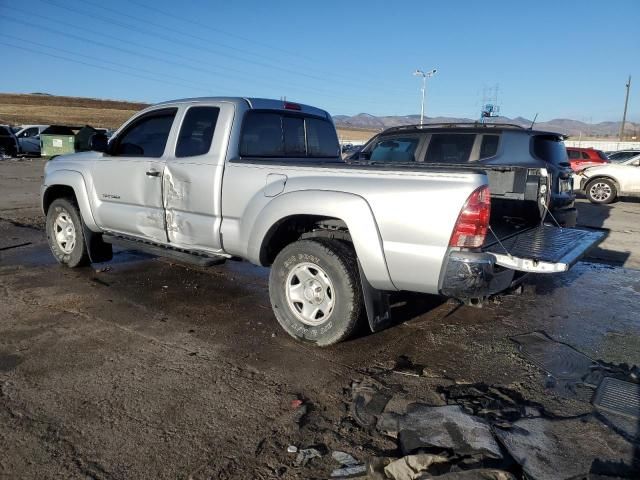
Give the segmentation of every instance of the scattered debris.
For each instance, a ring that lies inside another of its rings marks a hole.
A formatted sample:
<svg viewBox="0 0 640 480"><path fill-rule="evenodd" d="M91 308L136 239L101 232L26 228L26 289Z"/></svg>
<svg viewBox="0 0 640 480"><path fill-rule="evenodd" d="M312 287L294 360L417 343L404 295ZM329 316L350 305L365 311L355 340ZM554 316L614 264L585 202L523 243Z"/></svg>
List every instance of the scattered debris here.
<svg viewBox="0 0 640 480"><path fill-rule="evenodd" d="M619 380L611 377L605 377L600 384L593 398L593 403L598 409L622 415L627 416L633 419L640 419L640 384L636 384Z"/></svg>
<svg viewBox="0 0 640 480"><path fill-rule="evenodd" d="M291 408L296 409L301 406L304 402L302 400L298 399L295 399L291 401Z"/></svg>
<svg viewBox="0 0 640 480"><path fill-rule="evenodd" d="M298 452L298 448L297 447L293 445L289 445L287 448L287 452L290 453L296 453Z"/></svg>
<svg viewBox="0 0 640 480"><path fill-rule="evenodd" d="M332 451L332 458L341 465L346 466L351 466L360 464L361 463L351 455L345 452L339 451Z"/></svg>
<svg viewBox="0 0 640 480"><path fill-rule="evenodd" d="M387 435L397 439L401 450L405 455L410 454L420 449L435 447L451 450L462 455L475 455L480 454L489 458L500 459L502 455L500 448L494 439L489 425L484 419L474 417L464 412L460 406L454 405L435 407L418 403L409 405L406 414L400 415L393 413L383 413L378 422L377 428Z"/></svg>
<svg viewBox="0 0 640 480"><path fill-rule="evenodd" d="M423 372L425 367L421 365L414 364L409 357L405 355L401 355L397 360L392 372L399 374L418 377L423 375Z"/></svg>
<svg viewBox="0 0 640 480"><path fill-rule="evenodd" d="M112 270L112 267L108 266L106 266L101 268L95 269L95 273L101 273L108 272Z"/></svg>
<svg viewBox="0 0 640 480"><path fill-rule="evenodd" d="M463 471L452 472L434 477L440 480L515 480L514 476L506 471L493 469L475 469Z"/></svg>
<svg viewBox="0 0 640 480"><path fill-rule="evenodd" d="M332 458L341 465L341 467L332 471L331 476L333 478L348 478L365 474L367 471L367 467L365 464L361 463L348 453L340 451L332 451Z"/></svg>
<svg viewBox="0 0 640 480"><path fill-rule="evenodd" d="M387 478L395 480L412 480L417 478L418 474L428 472L429 468L432 464L445 463L449 461L448 457L440 455L424 454L419 454L415 455L408 455L390 463L384 468L384 472Z"/></svg>
<svg viewBox="0 0 640 480"><path fill-rule="evenodd" d="M298 450L298 454L295 461L295 466L305 466L310 460L314 458L318 458L322 456L322 453L318 450L314 448L308 448L306 449Z"/></svg>
<svg viewBox="0 0 640 480"><path fill-rule="evenodd" d="M352 384L352 391L351 414L358 424L364 427L370 427L375 425L377 421L377 416L380 415L391 398L390 394L382 392L380 386L373 383L364 381L360 382L354 381Z"/></svg>
<svg viewBox="0 0 640 480"><path fill-rule="evenodd" d="M599 462L621 462L630 467L634 460L634 446L601 423L589 416L579 418L553 420L542 418L522 419L514 423L512 428L504 430L496 428L495 432L500 441L511 455L522 467L527 477L533 480L550 479L560 480L586 477L589 474L600 474L592 467Z"/></svg>

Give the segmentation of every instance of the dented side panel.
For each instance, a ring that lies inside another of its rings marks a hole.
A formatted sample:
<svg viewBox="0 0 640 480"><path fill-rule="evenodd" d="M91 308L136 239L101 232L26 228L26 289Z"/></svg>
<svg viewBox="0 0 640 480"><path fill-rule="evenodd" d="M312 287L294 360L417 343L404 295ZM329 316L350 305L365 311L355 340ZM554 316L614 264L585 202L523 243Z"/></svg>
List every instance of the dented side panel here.
<svg viewBox="0 0 640 480"><path fill-rule="evenodd" d="M235 113L233 104L225 102L199 102L196 106L212 106L220 109L210 149L207 154L190 157L175 157L176 138L168 150L167 159L162 178L162 194L167 237L169 243L177 247L200 250L215 253L222 253L220 226L222 218L221 202L222 180L224 169L224 159L228 148L229 134ZM179 132L185 116L190 106L184 106L178 114L176 130Z"/></svg>

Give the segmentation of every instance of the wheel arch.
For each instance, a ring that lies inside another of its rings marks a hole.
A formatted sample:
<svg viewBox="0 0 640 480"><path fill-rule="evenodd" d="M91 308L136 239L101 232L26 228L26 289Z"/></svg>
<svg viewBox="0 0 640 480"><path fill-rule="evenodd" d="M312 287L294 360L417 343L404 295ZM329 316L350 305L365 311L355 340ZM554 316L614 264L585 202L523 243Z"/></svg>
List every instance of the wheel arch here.
<svg viewBox="0 0 640 480"><path fill-rule="evenodd" d="M360 196L348 193L331 191L308 190L282 194L270 201L257 215L249 236L248 259L263 266L268 266L277 253L288 244L299 239L302 233L312 231L314 226L323 221L331 221L340 235L347 233L353 245L368 281L377 288L387 290L395 290L388 271L384 254L382 240L372 212L367 202ZM289 231L292 225L301 229Z"/></svg>
<svg viewBox="0 0 640 480"><path fill-rule="evenodd" d="M97 232L101 232L96 223L91 210L87 189L82 174L79 172L68 170L59 170L46 175L45 179L46 183L42 188L41 195L41 207L45 216L51 203L57 198L73 196L80 210L84 224L92 231Z"/></svg>

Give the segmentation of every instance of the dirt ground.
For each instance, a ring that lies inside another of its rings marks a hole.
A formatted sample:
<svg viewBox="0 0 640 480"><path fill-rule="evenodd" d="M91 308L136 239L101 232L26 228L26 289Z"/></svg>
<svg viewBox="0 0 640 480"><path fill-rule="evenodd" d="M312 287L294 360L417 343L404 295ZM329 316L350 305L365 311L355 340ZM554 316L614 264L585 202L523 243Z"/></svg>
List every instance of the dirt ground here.
<svg viewBox="0 0 640 480"><path fill-rule="evenodd" d="M360 461L401 455L396 441L354 420L353 382L369 382L392 393L397 398L444 406L447 389L457 385L492 385L509 390L522 404L535 405L553 422L573 420L579 424L567 437L582 442L566 446L566 463L585 461L570 456L589 444L591 472L598 465L624 465L627 479L640 464L637 424L602 420L586 395L564 393L550 387L549 375L521 354L511 336L539 330L597 360L624 370L640 363L640 253L637 238L640 203L619 202L601 211L581 202L579 211L595 225L612 231L595 256L608 263L582 262L566 274L530 277L522 294L500 296L480 309L466 307L431 296L401 295L394 299L394 327L375 334L361 332L354 340L321 350L292 340L279 328L268 303L267 270L237 261L206 269L119 250L111 262L74 270L59 267L49 253L37 204L43 163L39 160L0 161L0 478L214 478L328 478L337 465L329 452L346 451ZM322 456L299 466L287 446L316 447ZM418 375L407 374L398 365L420 366ZM514 464L508 469L522 479L522 467ZM615 442L602 440L600 435L615 435ZM293 403L301 399L304 410Z"/></svg>

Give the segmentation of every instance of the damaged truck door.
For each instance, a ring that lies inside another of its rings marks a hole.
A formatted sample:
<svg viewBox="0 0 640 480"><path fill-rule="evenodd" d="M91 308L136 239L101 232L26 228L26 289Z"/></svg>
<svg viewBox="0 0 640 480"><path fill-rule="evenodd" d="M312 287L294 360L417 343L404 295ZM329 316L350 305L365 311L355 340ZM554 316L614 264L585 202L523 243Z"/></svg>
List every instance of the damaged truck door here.
<svg viewBox="0 0 640 480"><path fill-rule="evenodd" d="M146 238L163 243L167 241L163 200L163 173L166 162L166 154L177 108L166 108L152 111L134 118L110 145L108 150L94 161L92 175L83 177L93 183L92 208L94 217L98 226L118 233ZM89 156L94 152L85 152L77 155Z"/></svg>
<svg viewBox="0 0 640 480"><path fill-rule="evenodd" d="M225 133L229 131L233 117L233 105L221 102L205 102L192 106L182 107L178 122L179 126L175 148L168 148L169 152L163 178L163 195L168 242L177 248L195 249L216 253L221 250L220 233L220 226L222 218L221 201L222 178L224 169L224 159L228 144L228 137Z"/></svg>

